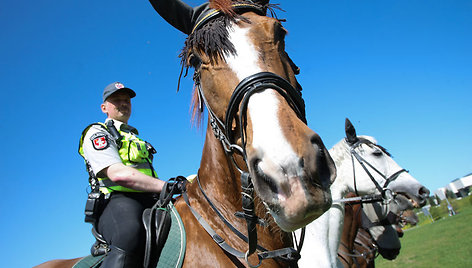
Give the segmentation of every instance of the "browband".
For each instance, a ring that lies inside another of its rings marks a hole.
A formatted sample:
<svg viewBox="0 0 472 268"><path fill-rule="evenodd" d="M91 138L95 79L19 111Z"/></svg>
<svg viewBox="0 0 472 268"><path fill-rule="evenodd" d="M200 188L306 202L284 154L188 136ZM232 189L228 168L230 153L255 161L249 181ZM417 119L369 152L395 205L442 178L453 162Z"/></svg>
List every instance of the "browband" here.
<svg viewBox="0 0 472 268"><path fill-rule="evenodd" d="M193 33L199 29L211 20L223 14L220 10L212 9L210 9L206 12L202 12L204 13L200 14L194 27L193 28L191 33ZM236 4L232 4L233 9L238 13L244 13L244 11L252 11L262 16L266 16L266 10L260 6L258 5L246 3L238 3Z"/></svg>

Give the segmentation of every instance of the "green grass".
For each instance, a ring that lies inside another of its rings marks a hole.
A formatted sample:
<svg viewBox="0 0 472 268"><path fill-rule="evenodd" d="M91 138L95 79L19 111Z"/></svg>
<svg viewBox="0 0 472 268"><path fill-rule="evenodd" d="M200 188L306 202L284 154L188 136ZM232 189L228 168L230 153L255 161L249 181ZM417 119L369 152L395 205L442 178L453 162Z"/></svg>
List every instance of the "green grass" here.
<svg viewBox="0 0 472 268"><path fill-rule="evenodd" d="M402 247L399 255L395 260L391 261L386 260L379 256L376 260L376 267L382 268L399 267L417 267L421 268L440 267L452 267L456 268L465 267L472 267L472 205L462 207L456 215L451 217L446 216L432 223L426 223L410 229L406 231L401 241Z"/></svg>

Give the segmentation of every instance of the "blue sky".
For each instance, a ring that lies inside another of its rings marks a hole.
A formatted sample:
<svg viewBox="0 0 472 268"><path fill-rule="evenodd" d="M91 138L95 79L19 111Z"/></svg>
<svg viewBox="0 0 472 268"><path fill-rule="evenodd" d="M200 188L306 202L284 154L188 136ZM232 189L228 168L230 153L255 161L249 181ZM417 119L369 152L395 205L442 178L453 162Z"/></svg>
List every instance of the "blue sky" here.
<svg viewBox="0 0 472 268"><path fill-rule="evenodd" d="M162 179L195 173L198 168L205 133L191 125L189 109L192 85L191 75L182 81L180 93L176 92L180 63L178 56L186 36L163 21L147 1L106 0L102 1L1 1L0 18L2 40L0 44L0 75L4 100L0 108L0 136L4 146L0 161L2 169L1 238L0 252L4 267L30 267L50 259L79 257L87 254L93 241L89 224L83 223L83 211L86 197L87 175L77 149L81 130L90 123L106 119L99 109L103 87L117 79L137 91L130 123L139 129L142 136L158 149L155 165ZM395 160L432 191L472 172L471 124L472 106L472 2L431 0L339 1L300 0L278 2L286 12L278 12L279 18L286 18L284 25L289 31L285 48L302 71L298 77L306 103L309 126L319 133L328 149L344 137L344 118L350 118L359 134L372 135L393 154ZM188 0L189 5L197 5L204 1Z"/></svg>

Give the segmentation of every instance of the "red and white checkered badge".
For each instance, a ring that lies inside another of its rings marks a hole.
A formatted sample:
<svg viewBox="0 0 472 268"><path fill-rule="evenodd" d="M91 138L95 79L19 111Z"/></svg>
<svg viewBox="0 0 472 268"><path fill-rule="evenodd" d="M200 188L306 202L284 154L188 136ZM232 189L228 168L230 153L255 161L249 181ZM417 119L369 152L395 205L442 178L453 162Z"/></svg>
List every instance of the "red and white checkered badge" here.
<svg viewBox="0 0 472 268"><path fill-rule="evenodd" d="M106 149L109 145L108 139L106 135L100 134L102 135L96 136L95 136L91 138L92 142L93 145L96 150L101 150Z"/></svg>
<svg viewBox="0 0 472 268"><path fill-rule="evenodd" d="M121 89L125 87L124 86L123 84L118 82L118 83L115 84L115 88L117 89Z"/></svg>

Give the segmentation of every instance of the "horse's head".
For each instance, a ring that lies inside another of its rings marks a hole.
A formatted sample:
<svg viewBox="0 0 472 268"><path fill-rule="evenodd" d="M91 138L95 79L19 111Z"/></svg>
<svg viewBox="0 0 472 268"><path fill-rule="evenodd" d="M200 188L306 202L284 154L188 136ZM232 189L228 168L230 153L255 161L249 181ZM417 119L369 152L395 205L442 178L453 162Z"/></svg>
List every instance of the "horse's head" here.
<svg viewBox="0 0 472 268"><path fill-rule="evenodd" d="M363 204L362 223L362 227L372 236L372 241L377 247L379 253L386 259L392 260L396 258L400 252L401 247L400 236L397 230L397 226L400 212L397 202L393 201L385 205L380 202L365 204Z"/></svg>
<svg viewBox="0 0 472 268"><path fill-rule="evenodd" d="M286 32L279 20L265 16L265 7L247 3L246 7L238 10L235 3L231 12L214 17L189 36L182 54L184 63L195 68L195 74L197 89L195 99L204 103L209 111L211 124L225 134L220 137L241 168L249 171L256 192L278 224L283 230L290 231L304 226L319 216L330 207L331 201L329 186L335 176L335 166L318 134L308 128L305 122L305 110L299 87L295 78L293 64L284 49L284 39Z"/></svg>
<svg viewBox="0 0 472 268"><path fill-rule="evenodd" d="M354 172L354 180L345 181L353 191L356 189L360 194L382 193L385 198L390 198L389 195L403 195L408 198L409 202L406 206L422 206L426 204L426 199L429 195L429 190L420 183L414 178L404 169L399 166L392 158L385 148L377 144L377 142L373 137L365 136L357 136L354 127L348 119L346 119L346 139L344 140L345 148L345 154L351 156L354 161L348 161L350 172ZM351 166L354 162L354 167Z"/></svg>
<svg viewBox="0 0 472 268"><path fill-rule="evenodd" d="M409 209L408 210L402 211L400 218L400 224L403 226L407 224L409 224L413 226L417 225L419 221L419 219L415 212L413 210Z"/></svg>

